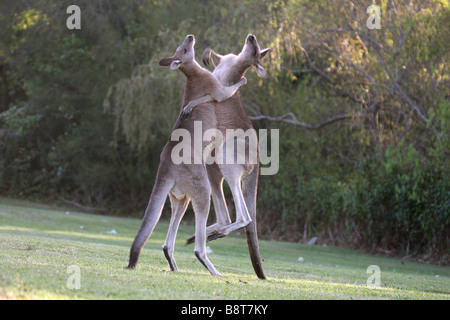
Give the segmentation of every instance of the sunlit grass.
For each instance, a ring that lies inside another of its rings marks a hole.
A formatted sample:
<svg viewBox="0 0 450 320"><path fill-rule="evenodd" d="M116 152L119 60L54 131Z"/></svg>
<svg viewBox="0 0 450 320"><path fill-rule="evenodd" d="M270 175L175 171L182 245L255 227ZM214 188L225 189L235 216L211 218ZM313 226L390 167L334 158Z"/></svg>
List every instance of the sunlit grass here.
<svg viewBox="0 0 450 320"><path fill-rule="evenodd" d="M0 298L7 299L265 299L450 299L450 271L448 267L436 266L365 254L352 250L341 248L313 246L271 241L260 241L263 264L268 280L262 282L254 274L247 251L246 239L236 234L207 244L214 251L208 256L224 277L212 277L194 256L192 246L184 246L184 242L195 230L190 226L181 226L174 254L180 269L178 273L170 272L161 248L169 225L164 221L160 222L143 250L138 267L134 270L124 269L128 262L129 249L140 223L138 219L103 216L46 208L0 199ZM368 288L366 268L371 265L378 265L381 271L380 288ZM80 268L80 290L70 289L67 284L69 278L68 267L74 265Z"/></svg>

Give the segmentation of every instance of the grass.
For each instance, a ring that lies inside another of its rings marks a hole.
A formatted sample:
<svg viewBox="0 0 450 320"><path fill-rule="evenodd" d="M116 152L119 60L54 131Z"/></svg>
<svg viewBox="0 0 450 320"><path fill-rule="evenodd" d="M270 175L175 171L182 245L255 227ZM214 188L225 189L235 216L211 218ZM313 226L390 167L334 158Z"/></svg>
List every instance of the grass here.
<svg viewBox="0 0 450 320"><path fill-rule="evenodd" d="M138 267L134 270L124 269L128 262L129 249L140 224L139 219L95 215L58 209L0 198L0 299L239 299L431 299L448 300L450 296L450 268L406 261L363 253L343 248L312 246L284 242L260 241L260 246L264 270L269 280L263 282L255 276L249 259L245 236L233 235L207 244L214 251L208 256L224 277L212 277L194 256L193 246L184 246L184 241L194 233L193 227L181 225L175 250L175 256L180 272L176 273L170 272L161 248L169 225L164 220L160 221L142 253ZM380 288L369 288L367 268L372 265L380 266ZM77 265L80 271L80 289L68 289L68 280L73 274L68 271L68 266ZM300 256L304 261L297 261ZM114 230L116 234L107 233Z"/></svg>

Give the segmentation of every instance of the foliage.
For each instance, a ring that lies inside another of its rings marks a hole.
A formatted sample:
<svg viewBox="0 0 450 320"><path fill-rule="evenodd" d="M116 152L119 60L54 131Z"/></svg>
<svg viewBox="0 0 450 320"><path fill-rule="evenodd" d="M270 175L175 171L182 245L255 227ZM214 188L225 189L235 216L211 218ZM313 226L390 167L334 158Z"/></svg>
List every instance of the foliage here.
<svg viewBox="0 0 450 320"><path fill-rule="evenodd" d="M66 25L68 1L37 0L32 2L7 0L0 4L0 190L3 194L52 200L63 199L103 211L141 215L149 196L159 162L159 155L180 109L184 80L180 73L157 67L158 60L172 54L187 33L196 34L197 58L205 47L211 47L219 53L239 52L247 33L255 33L261 46L272 49L263 61L270 78L259 79L252 70L247 73L248 83L241 91L243 102L256 128L280 128L280 169L277 175L260 177L258 204L259 225L261 237L306 241L313 236L319 236L322 242L356 246L361 249L421 256L437 262L448 263L449 233L449 132L450 120L448 59L450 31L448 2L378 1L382 12L380 30L370 30L366 28L367 8L373 1L322 0L262 1L125 1L78 1L82 14L82 30L67 30Z"/></svg>
<svg viewBox="0 0 450 320"><path fill-rule="evenodd" d="M352 171L343 176L333 176L323 179L312 179L302 184L295 195L300 200L289 212L296 212L295 216L289 218L295 221L298 231L303 231L301 226L309 227L313 234L330 239L331 243L348 245L377 251L394 252L399 249L406 257L434 247L434 252L427 252L428 257L443 263L448 263L445 251L448 245L450 218L450 177L448 171L441 167L435 167L423 162L410 144L408 153L404 153L401 147L387 149L386 158L381 161L377 159L366 160ZM296 238L301 239L302 234L298 233ZM305 211L306 215L298 214Z"/></svg>

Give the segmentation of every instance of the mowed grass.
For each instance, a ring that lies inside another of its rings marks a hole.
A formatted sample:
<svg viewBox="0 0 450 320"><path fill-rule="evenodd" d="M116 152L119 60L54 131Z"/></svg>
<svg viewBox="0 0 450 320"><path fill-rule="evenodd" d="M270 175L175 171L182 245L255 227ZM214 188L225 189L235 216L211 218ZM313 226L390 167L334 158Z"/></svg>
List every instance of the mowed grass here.
<svg viewBox="0 0 450 320"><path fill-rule="evenodd" d="M162 250L168 226L164 215L143 250L138 267L134 270L126 269L130 247L140 224L140 219L125 218L97 215L51 208L31 203L19 202L0 198L0 299L232 299L450 299L450 268L406 261L363 253L343 248L301 245L301 244L260 240L260 249L267 281L259 280L254 274L250 261L245 236L233 235L206 244L213 250L208 256L224 277L212 277L194 256L194 246L184 246L184 241L195 232L192 226L181 226L178 234L175 255L180 272L170 272ZM371 264L380 267L380 288L369 288L366 281L373 274L366 271ZM74 273L70 266L77 266L80 271L80 289L71 288ZM304 261L297 261L300 256Z"/></svg>

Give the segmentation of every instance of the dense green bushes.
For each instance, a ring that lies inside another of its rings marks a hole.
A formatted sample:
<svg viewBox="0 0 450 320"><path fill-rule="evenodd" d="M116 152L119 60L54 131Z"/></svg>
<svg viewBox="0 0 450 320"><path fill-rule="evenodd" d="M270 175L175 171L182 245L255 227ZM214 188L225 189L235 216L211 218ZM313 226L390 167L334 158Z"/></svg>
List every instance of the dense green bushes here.
<svg viewBox="0 0 450 320"><path fill-rule="evenodd" d="M362 160L353 170L346 173L331 174L321 178L309 178L305 175L294 176L290 176L291 183L276 186L271 183L262 184L259 210L267 232L274 230L271 237L289 240L306 241L316 235L324 243L348 245L367 250L406 256L426 253L428 258L448 264L448 254L450 230L450 171L445 158L422 159L411 145L406 147L401 144L391 148L380 158ZM273 211L278 211L283 217L283 227L276 229L278 221L274 221ZM281 173L279 180L289 179Z"/></svg>

